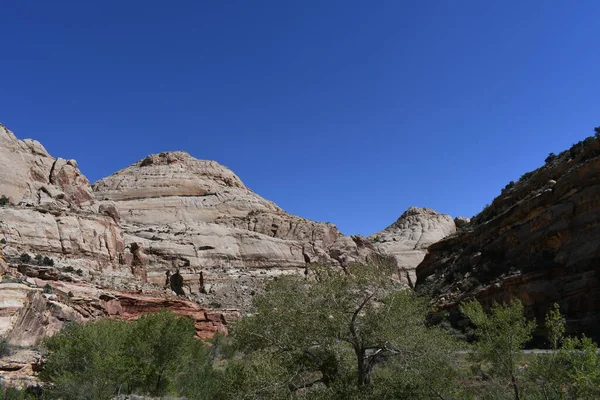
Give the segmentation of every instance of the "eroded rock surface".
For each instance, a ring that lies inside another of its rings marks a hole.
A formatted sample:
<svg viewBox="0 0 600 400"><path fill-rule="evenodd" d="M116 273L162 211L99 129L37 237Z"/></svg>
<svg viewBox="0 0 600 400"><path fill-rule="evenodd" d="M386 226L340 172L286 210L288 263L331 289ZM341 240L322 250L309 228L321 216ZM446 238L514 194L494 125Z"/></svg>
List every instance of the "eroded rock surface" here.
<svg viewBox="0 0 600 400"><path fill-rule="evenodd" d="M333 224L315 222L288 214L276 205L252 192L232 171L213 161L198 160L184 152L168 152L150 156L94 184L93 189L98 201L102 202L101 209L107 209L104 202L109 202L119 216L127 245L141 249L147 258L146 274L148 281L155 284L164 284L166 271L178 271L184 278L189 293L200 293L200 271L204 275L206 294L198 298L206 304L245 309L250 303L251 297L267 278L277 275L302 272L306 263L316 262L334 265L355 261L363 261L376 250L344 236Z"/></svg>
<svg viewBox="0 0 600 400"><path fill-rule="evenodd" d="M426 208L411 207L399 217L397 221L382 231L370 237L379 252L393 256L396 262L400 279L412 287L416 282L416 274L415 269L424 258L430 245L456 232L456 226L454 220L448 215L438 213L432 209Z"/></svg>
<svg viewBox="0 0 600 400"><path fill-rule="evenodd" d="M555 302L559 304L573 333L584 333L600 339L600 160L600 139L591 137L553 158L549 158L545 166L524 175L517 183L511 182L493 202L458 233L430 246L428 254L417 269L417 290L435 296L438 307L451 313L455 323L461 318L456 308L460 301L475 296L486 305L518 298L527 306L527 311L542 323L549 306Z"/></svg>

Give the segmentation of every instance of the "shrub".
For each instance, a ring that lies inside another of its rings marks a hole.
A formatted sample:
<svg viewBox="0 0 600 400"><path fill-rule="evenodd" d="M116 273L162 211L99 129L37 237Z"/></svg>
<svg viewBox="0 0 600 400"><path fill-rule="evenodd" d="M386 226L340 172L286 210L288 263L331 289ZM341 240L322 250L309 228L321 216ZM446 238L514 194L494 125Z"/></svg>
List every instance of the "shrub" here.
<svg viewBox="0 0 600 400"><path fill-rule="evenodd" d="M54 260L46 256L45 256L42 261L42 265L47 266L54 266Z"/></svg>
<svg viewBox="0 0 600 400"><path fill-rule="evenodd" d="M40 376L44 382L52 383L49 396L65 400L110 399L119 394L144 394L153 396L184 395L191 399L198 398L212 398L210 392L211 385L209 351L201 341L194 339L195 331L193 320L168 311L144 315L132 322L109 320L100 320L85 324L66 324L61 332L43 341L48 353L46 365Z"/></svg>
<svg viewBox="0 0 600 400"><path fill-rule="evenodd" d="M557 157L557 155L555 153L551 152L545 160L545 163L548 164L553 162Z"/></svg>
<svg viewBox="0 0 600 400"><path fill-rule="evenodd" d="M3 207L7 205L11 204L9 198L4 195L1 195L0 198L0 207Z"/></svg>
<svg viewBox="0 0 600 400"><path fill-rule="evenodd" d="M22 253L19 258L19 261L22 263L30 263L32 260L31 256L27 253Z"/></svg>

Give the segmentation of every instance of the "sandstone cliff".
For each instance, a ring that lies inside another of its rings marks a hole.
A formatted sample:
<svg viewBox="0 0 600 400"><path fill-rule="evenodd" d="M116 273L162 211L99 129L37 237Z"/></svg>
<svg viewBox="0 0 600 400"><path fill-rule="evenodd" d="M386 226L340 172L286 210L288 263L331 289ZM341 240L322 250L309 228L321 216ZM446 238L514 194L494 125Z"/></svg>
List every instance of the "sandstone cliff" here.
<svg viewBox="0 0 600 400"><path fill-rule="evenodd" d="M183 152L169 152L152 155L92 185L79 170L76 161L52 157L39 142L20 139L0 124L0 194L8 197L9 204L0 205L0 270L3 276L0 286L0 334L11 349L0 361L0 371L5 380L29 382L39 358L36 346L43 337L57 331L65 321L85 321L99 317L136 318L143 313L166 308L194 318L199 337L207 337L226 329L227 322L246 310L254 296L269 278L283 274L302 274L308 263L322 263L338 269L350 263L391 255L397 264L400 278L408 284L414 283L414 269L424 256L428 245L456 231L455 224L450 217L428 209L411 208L387 229L372 237L344 236L333 224L316 222L288 214L276 205L251 191L232 171L213 161L198 160Z"/></svg>
<svg viewBox="0 0 600 400"><path fill-rule="evenodd" d="M456 226L454 220L448 215L440 214L431 209L411 207L399 217L397 221L382 231L370 237L376 247L381 253L393 256L396 262L400 279L412 287L416 282L415 268L424 258L430 245L456 232Z"/></svg>
<svg viewBox="0 0 600 400"><path fill-rule="evenodd" d="M368 242L344 237L333 224L315 222L288 214L276 205L252 192L233 172L213 161L198 160L183 152L169 152L152 155L94 184L93 188L96 198L107 207L113 207L119 216L127 245L135 244L144 259L144 273L148 281L155 284L164 284L166 270L179 270L188 286L184 290L194 293L201 292L199 274L203 273L204 289L207 293L198 299L204 304L217 304L227 307L244 308L249 305L252 295L267 277L282 274L302 272L306 263L316 262L337 265L344 262L363 261L375 252Z"/></svg>
<svg viewBox="0 0 600 400"><path fill-rule="evenodd" d="M432 245L427 256L417 268L417 290L434 296L438 307L449 313L456 324L461 317L457 311L457 304L464 299L475 296L487 305L494 301L502 302L515 298L522 300L531 316L535 316L541 324L549 305L557 301L566 315L569 328L574 332L582 332L600 339L600 287L598 274L600 270L600 138L590 137L557 156L551 155L544 166L523 176L518 182L508 184L494 201L457 233Z"/></svg>

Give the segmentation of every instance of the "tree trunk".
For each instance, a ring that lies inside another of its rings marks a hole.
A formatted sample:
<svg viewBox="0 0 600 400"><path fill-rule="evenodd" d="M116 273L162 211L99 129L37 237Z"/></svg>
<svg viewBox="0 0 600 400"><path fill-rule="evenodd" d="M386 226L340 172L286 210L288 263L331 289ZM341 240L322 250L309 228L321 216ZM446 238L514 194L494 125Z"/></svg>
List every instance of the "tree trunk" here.
<svg viewBox="0 0 600 400"><path fill-rule="evenodd" d="M365 359L365 350L358 346L354 346L355 353L357 358L358 380L358 388L368 388L370 385L370 379L369 366Z"/></svg>
<svg viewBox="0 0 600 400"><path fill-rule="evenodd" d="M515 400L520 400L519 390L518 387L515 376L513 375L511 378L513 388L515 396Z"/></svg>

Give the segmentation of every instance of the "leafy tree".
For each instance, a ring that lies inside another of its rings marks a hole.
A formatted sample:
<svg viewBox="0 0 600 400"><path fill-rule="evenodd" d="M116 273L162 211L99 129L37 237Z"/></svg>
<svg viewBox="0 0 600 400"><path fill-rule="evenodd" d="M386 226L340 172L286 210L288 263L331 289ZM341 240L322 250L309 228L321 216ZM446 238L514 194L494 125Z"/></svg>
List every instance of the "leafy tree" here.
<svg viewBox="0 0 600 400"><path fill-rule="evenodd" d="M522 351L526 343L531 339L531 335L536 326L535 321L528 321L525 317L522 303L518 299L502 305L494 302L488 315L476 299L460 305L460 311L470 319L475 328L475 335L477 340L473 348L473 360L480 363L485 362L490 363L492 375L501 378L509 379L515 400L521 399L520 384L521 372L519 368L524 356Z"/></svg>
<svg viewBox="0 0 600 400"><path fill-rule="evenodd" d="M446 367L456 348L456 343L447 335L437 329L426 327L425 320L428 310L426 303L407 290L400 290L392 278L394 267L383 262L367 265L351 265L344 272L327 267L312 267L309 280L289 276L280 278L270 283L265 294L255 297L253 313L232 326L233 345L246 356L230 364L225 375L230 392L235 390L240 398L283 398L293 396L320 396L327 392L327 397L350 398L375 393L374 385L386 385L391 381L398 382L410 371L410 385L431 396L452 390L451 378L445 379L451 371ZM380 391L380 398L394 398L398 391ZM441 374L434 378L430 372L434 370ZM408 384L398 384L398 388L405 388ZM385 373L388 368L396 373Z"/></svg>
<svg viewBox="0 0 600 400"><path fill-rule="evenodd" d="M557 303L548 312L546 316L546 325L551 346L554 351L550 354L539 354L528 370L528 377L538 390L540 397L547 400L596 399L600 397L600 359L598 355L598 347L592 340L584 336L580 339L564 337L565 329L565 321L559 310Z"/></svg>
<svg viewBox="0 0 600 400"><path fill-rule="evenodd" d="M194 339L195 331L194 325L190 319L181 317L171 312L163 311L159 313L142 315L131 327L129 356L136 360L137 378L136 386L140 388L142 393L148 393L154 395L162 395L174 391L174 382L172 378L180 371L180 364L189 352L198 353L197 356L204 356L196 351L194 344L201 344Z"/></svg>
<svg viewBox="0 0 600 400"><path fill-rule="evenodd" d="M594 128L595 136L596 138L600 138L600 127L596 127Z"/></svg>
<svg viewBox="0 0 600 400"><path fill-rule="evenodd" d="M42 380L53 384L48 397L67 400L74 399L110 399L119 394L145 394L156 396L185 393L192 399L210 398L212 394L208 391L202 394L196 393L186 382L191 378L200 380L202 373L209 373L208 352L202 342L194 339L195 329L192 320L167 311L144 315L137 320L132 322L109 320L100 320L84 324L68 324L57 334L45 340L44 345L48 352L46 365L41 375Z"/></svg>
<svg viewBox="0 0 600 400"><path fill-rule="evenodd" d="M127 325L120 321L106 320L100 320L83 325L77 324L68 324L57 334L45 340L44 345L48 352L47 360L41 376L42 380L54 384L50 396L54 398L75 399L109 399L122 392L127 393L127 384L133 380L135 368L134 361L125 351L128 338Z"/></svg>

